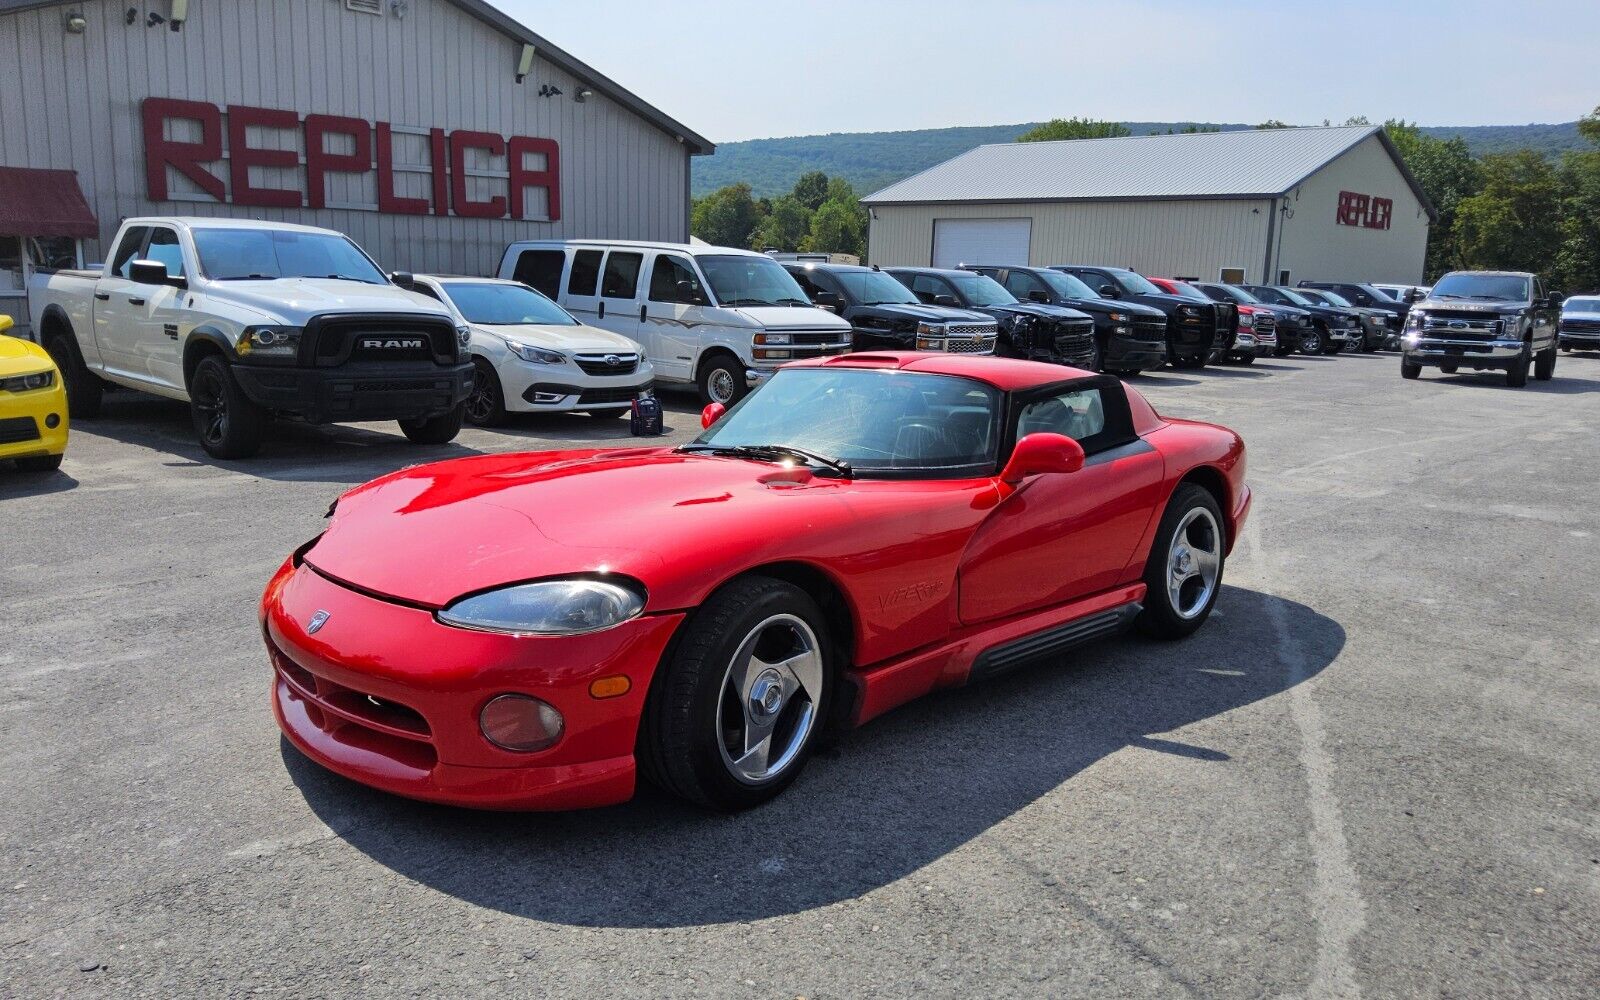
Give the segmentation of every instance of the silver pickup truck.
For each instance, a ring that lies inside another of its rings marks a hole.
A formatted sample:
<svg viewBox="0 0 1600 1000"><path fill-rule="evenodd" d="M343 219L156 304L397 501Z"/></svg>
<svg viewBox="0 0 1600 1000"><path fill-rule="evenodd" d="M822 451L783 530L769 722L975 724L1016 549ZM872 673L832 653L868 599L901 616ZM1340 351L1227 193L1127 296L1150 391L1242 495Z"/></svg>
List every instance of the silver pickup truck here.
<svg viewBox="0 0 1600 1000"><path fill-rule="evenodd" d="M446 443L459 432L473 369L467 353L469 334L439 302L395 284L354 242L333 230L235 219L163 217L130 219L121 226L102 271L41 271L28 287L29 302L43 344L63 373L72 419L95 416L108 383L189 403L199 442L211 456L227 459L248 457L259 449L269 415L322 423L395 419L412 442Z"/></svg>

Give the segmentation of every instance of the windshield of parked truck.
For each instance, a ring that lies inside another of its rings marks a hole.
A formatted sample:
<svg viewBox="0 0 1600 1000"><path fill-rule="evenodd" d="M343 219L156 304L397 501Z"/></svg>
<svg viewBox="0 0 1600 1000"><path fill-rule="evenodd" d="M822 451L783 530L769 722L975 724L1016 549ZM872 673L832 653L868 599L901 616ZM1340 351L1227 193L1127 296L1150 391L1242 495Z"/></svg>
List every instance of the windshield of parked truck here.
<svg viewBox="0 0 1600 1000"><path fill-rule="evenodd" d="M918 304L919 300L907 287L889 275L880 271L840 271L831 273L852 299L862 305L869 306L889 304Z"/></svg>
<svg viewBox="0 0 1600 1000"><path fill-rule="evenodd" d="M1443 277L1434 285L1431 295L1435 298L1456 298L1529 302L1529 279L1519 276L1483 274L1479 273L1453 273Z"/></svg>
<svg viewBox="0 0 1600 1000"><path fill-rule="evenodd" d="M1254 294L1241 287L1229 285L1219 287L1223 290L1222 294L1231 301L1248 304L1260 303L1262 300Z"/></svg>
<svg viewBox="0 0 1600 1000"><path fill-rule="evenodd" d="M192 234L202 271L211 280L267 280L283 278L336 278L385 285L388 279L353 242L340 235L285 230L197 228Z"/></svg>
<svg viewBox="0 0 1600 1000"><path fill-rule="evenodd" d="M1112 273L1130 294L1155 295L1165 294L1163 290L1136 272L1124 270L1118 270Z"/></svg>
<svg viewBox="0 0 1600 1000"><path fill-rule="evenodd" d="M1583 312L1587 313L1600 312L1600 297L1574 297L1566 300L1563 304L1563 311L1568 312Z"/></svg>
<svg viewBox="0 0 1600 1000"><path fill-rule="evenodd" d="M1321 304L1337 307L1351 307L1352 303L1337 293L1326 290L1301 289L1297 292L1303 297Z"/></svg>
<svg viewBox="0 0 1600 1000"><path fill-rule="evenodd" d="M440 286L456 308L469 323L481 325L578 325L577 321L551 300L530 288L519 284L474 282L441 282Z"/></svg>
<svg viewBox="0 0 1600 1000"><path fill-rule="evenodd" d="M723 255L705 255L696 258L719 304L726 307L753 306L790 306L811 307L812 303L791 275L778 263L766 256Z"/></svg>
<svg viewBox="0 0 1600 1000"><path fill-rule="evenodd" d="M1287 304L1291 304L1301 306L1316 306L1319 304L1312 301L1298 291L1293 289L1285 288L1277 288L1276 291L1287 300Z"/></svg>
<svg viewBox="0 0 1600 1000"><path fill-rule="evenodd" d="M1190 298L1200 299L1210 301L1210 297L1206 295L1195 287L1184 282L1174 280L1170 282L1173 288L1173 293Z"/></svg>
<svg viewBox="0 0 1600 1000"><path fill-rule="evenodd" d="M1053 289L1058 296L1069 298L1100 298L1099 294L1076 276L1065 272L1045 269L1031 273Z"/></svg>
<svg viewBox="0 0 1600 1000"><path fill-rule="evenodd" d="M1018 299L987 275L972 273L949 275L950 283L955 286L966 303L974 307L997 306L1017 303Z"/></svg>
<svg viewBox="0 0 1600 1000"><path fill-rule="evenodd" d="M763 460L791 458L805 465L803 457L783 456L770 449L798 449L832 462L849 462L855 474L906 475L939 478L992 474L997 454L1000 393L994 388L966 378L881 369L800 367L780 369L767 383L741 401L682 451L723 453Z"/></svg>

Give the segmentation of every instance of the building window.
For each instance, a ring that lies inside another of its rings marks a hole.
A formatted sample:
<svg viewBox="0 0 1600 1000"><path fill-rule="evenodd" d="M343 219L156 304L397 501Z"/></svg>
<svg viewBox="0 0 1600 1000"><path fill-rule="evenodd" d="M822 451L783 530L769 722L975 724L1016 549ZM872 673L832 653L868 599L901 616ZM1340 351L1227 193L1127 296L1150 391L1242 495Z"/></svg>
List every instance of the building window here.
<svg viewBox="0 0 1600 1000"><path fill-rule="evenodd" d="M1228 284L1232 285L1241 284L1245 281L1246 273L1244 268L1240 267L1222 267L1219 271L1219 281L1224 284Z"/></svg>
<svg viewBox="0 0 1600 1000"><path fill-rule="evenodd" d="M1279 277L1278 284L1286 286L1290 284L1290 277L1291 271L1288 269L1282 269L1279 273Z"/></svg>
<svg viewBox="0 0 1600 1000"><path fill-rule="evenodd" d="M382 15L382 0L345 0L345 6L347 10L355 12L377 15Z"/></svg>

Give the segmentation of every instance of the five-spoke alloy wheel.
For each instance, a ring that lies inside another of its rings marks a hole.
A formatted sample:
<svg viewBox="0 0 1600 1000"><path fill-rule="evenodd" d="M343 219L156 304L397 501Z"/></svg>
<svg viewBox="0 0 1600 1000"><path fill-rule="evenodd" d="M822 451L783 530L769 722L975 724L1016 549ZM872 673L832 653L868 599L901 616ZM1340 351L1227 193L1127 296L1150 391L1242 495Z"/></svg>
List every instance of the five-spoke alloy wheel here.
<svg viewBox="0 0 1600 1000"><path fill-rule="evenodd" d="M1183 483L1174 491L1161 520L1143 577L1147 590L1143 608L1136 622L1142 632L1163 639L1179 639L1195 632L1208 618L1220 592L1228 541L1220 508L1212 493L1195 482Z"/></svg>
<svg viewBox="0 0 1600 1000"><path fill-rule="evenodd" d="M817 713L824 684L824 671L818 639L808 623L787 612L762 621L745 637L724 675L716 722L723 763L736 778L754 785L770 780L792 765L818 721Z"/></svg>

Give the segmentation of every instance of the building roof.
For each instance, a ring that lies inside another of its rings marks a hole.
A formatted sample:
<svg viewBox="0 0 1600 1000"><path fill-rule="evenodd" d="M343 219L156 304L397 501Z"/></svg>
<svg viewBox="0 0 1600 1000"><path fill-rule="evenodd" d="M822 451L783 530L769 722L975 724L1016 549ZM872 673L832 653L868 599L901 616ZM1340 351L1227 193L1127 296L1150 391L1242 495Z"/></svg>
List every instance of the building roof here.
<svg viewBox="0 0 1600 1000"><path fill-rule="evenodd" d="M516 42L533 45L539 57L558 67L596 91L655 125L686 145L692 155L706 155L715 152L715 144L685 126L594 69L548 41L485 0L447 0L452 4L498 30ZM51 6L68 6L66 0L0 0L0 14Z"/></svg>
<svg viewBox="0 0 1600 1000"><path fill-rule="evenodd" d="M98 224L78 184L76 171L14 167L0 167L0 234L11 236L94 238L98 232Z"/></svg>
<svg viewBox="0 0 1600 1000"><path fill-rule="evenodd" d="M1432 219L1437 214L1384 130L1374 125L1275 129L983 145L862 198L867 205L942 203L1254 198L1281 196L1366 139L1376 135Z"/></svg>

